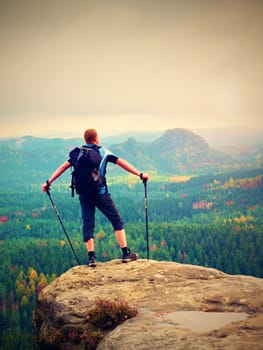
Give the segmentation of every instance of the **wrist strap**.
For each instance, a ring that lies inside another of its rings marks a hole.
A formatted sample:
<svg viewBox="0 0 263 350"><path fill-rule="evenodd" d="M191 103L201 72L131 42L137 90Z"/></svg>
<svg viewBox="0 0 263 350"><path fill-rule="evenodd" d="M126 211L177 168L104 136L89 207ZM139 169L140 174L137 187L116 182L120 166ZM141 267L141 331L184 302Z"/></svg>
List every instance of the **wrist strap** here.
<svg viewBox="0 0 263 350"><path fill-rule="evenodd" d="M143 177L143 173L140 173L140 178L142 181Z"/></svg>

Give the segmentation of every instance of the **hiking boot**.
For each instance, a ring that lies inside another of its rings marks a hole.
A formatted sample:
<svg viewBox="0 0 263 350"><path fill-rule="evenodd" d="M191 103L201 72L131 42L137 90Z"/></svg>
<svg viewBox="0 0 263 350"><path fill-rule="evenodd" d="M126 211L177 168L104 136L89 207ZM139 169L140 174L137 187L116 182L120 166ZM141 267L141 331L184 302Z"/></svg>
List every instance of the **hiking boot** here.
<svg viewBox="0 0 263 350"><path fill-rule="evenodd" d="M96 260L95 256L92 256L88 257L88 259L87 266L90 267L96 267Z"/></svg>
<svg viewBox="0 0 263 350"><path fill-rule="evenodd" d="M127 249L127 253L125 253L127 254L123 253L122 258L122 262L125 263L132 261L134 261L138 259L138 253L132 253L128 247Z"/></svg>

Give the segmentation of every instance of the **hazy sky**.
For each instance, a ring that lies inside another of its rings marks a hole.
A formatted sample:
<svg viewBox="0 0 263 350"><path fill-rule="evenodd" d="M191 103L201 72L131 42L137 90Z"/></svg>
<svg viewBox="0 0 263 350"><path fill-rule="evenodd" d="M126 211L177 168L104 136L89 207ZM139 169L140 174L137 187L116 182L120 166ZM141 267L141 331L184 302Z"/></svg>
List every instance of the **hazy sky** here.
<svg viewBox="0 0 263 350"><path fill-rule="evenodd" d="M177 127L189 128L235 126L263 127L263 0L104 0L0 0L0 110L1 126L0 137L21 135L46 136L80 136L86 128L95 127L104 135L110 135L124 131L141 130L164 130Z"/></svg>

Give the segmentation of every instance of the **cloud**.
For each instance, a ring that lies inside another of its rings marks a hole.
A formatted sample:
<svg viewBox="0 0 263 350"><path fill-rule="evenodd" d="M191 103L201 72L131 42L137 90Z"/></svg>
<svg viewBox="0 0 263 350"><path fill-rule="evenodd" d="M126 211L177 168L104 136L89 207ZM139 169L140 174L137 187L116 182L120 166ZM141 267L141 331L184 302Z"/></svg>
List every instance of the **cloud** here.
<svg viewBox="0 0 263 350"><path fill-rule="evenodd" d="M0 40L1 45L0 72L0 101L1 133L3 120L8 129L8 120L22 129L27 120L31 120L32 132L38 129L43 131L50 126L42 124L40 116L54 124L63 121L61 127L66 129L72 116L79 121L96 116L96 120L103 120L108 129L128 128L134 119L149 127L156 128L164 123L185 126L196 124L198 119L199 126L250 123L257 125L261 124L263 108L261 94L261 84L263 76L262 43L262 32L263 26L261 18L263 3L255 0L250 2L244 1L192 1L183 2L171 1L93 1L10 1L1 3L0 19L1 23Z"/></svg>

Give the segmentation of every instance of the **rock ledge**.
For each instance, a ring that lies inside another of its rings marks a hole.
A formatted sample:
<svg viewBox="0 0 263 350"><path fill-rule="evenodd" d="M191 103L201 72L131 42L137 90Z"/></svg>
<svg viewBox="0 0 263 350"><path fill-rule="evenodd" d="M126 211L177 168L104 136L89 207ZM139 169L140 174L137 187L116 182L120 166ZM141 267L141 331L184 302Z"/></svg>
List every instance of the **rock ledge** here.
<svg viewBox="0 0 263 350"><path fill-rule="evenodd" d="M126 321L109 332L97 346L97 350L141 350L164 349L168 350L195 349L219 349L256 350L263 349L263 279L247 276L236 275L232 276L211 268L168 262L148 261L144 259L122 265L117 259L106 263L98 263L96 268L92 269L85 266L76 266L59 277L42 291L39 296L33 318L33 326L35 331L34 350L50 349L57 350L80 350L85 349L83 343L75 341L66 336L70 332L88 331L89 327L87 316L89 310L94 308L95 302L98 298L111 301L124 301L138 310L138 315ZM225 318L224 325L216 323L211 327L211 320L220 312ZM198 329L192 326L194 315L200 318L200 325ZM241 318L233 322L229 315L234 313ZM205 327L210 323L210 331Z"/></svg>

